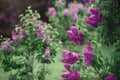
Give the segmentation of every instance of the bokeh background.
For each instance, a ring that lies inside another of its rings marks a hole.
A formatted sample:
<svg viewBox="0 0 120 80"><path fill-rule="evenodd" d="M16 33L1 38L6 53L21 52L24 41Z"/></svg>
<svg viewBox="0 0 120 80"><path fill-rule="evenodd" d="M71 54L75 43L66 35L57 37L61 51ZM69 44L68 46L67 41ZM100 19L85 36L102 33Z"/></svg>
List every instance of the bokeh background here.
<svg viewBox="0 0 120 80"><path fill-rule="evenodd" d="M49 7L53 6L53 2L56 0L0 0L0 34L4 36L5 37L10 37L10 31L18 22L19 24L19 15L23 13L24 13L28 6L31 6L33 10L37 10L40 14L41 16L41 20L45 21L43 22L48 22L48 18L46 17L46 13ZM66 0L67 3L66 4L67 7L67 4L71 2L76 1L79 3L81 3L85 5L89 3L87 2L90 0Z"/></svg>

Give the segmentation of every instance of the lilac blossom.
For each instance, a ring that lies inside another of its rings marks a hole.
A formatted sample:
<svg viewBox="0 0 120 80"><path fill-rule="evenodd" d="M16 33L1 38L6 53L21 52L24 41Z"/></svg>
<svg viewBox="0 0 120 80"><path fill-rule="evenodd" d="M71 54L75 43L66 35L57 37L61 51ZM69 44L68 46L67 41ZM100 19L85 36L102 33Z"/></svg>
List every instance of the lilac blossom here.
<svg viewBox="0 0 120 80"><path fill-rule="evenodd" d="M56 9L54 7L50 7L48 10L48 14L53 15L53 16L57 14Z"/></svg>
<svg viewBox="0 0 120 80"><path fill-rule="evenodd" d="M92 15L88 17L89 20L94 21L101 22L101 18L99 16L95 15Z"/></svg>
<svg viewBox="0 0 120 80"><path fill-rule="evenodd" d="M78 20L78 14L74 13L73 15L72 13L72 20L74 21Z"/></svg>
<svg viewBox="0 0 120 80"><path fill-rule="evenodd" d="M69 77L69 80L80 80L80 74L75 68L74 70Z"/></svg>
<svg viewBox="0 0 120 80"><path fill-rule="evenodd" d="M82 3L78 3L77 6L77 7L79 11L84 9L84 7Z"/></svg>
<svg viewBox="0 0 120 80"><path fill-rule="evenodd" d="M71 52L67 50L63 50L62 53L65 57L62 59L60 60L64 63L70 64L74 64L77 60L78 61L80 57L78 56L80 55L74 52Z"/></svg>
<svg viewBox="0 0 120 80"><path fill-rule="evenodd" d="M48 48L46 48L45 53L46 54L44 54L46 59L50 59L51 58L50 53L50 49Z"/></svg>
<svg viewBox="0 0 120 80"><path fill-rule="evenodd" d="M18 36L16 32L15 31L14 29L11 33L12 33L12 39L13 41L17 46L18 42Z"/></svg>
<svg viewBox="0 0 120 80"><path fill-rule="evenodd" d="M89 8L89 12L92 14L86 19L86 23L90 25L92 27L93 27L97 28L100 23L102 22L102 18L98 15L100 15L100 13L99 9L95 8Z"/></svg>
<svg viewBox="0 0 120 80"><path fill-rule="evenodd" d="M83 52L84 58L84 59L86 66L91 66L93 62L93 53L92 52L87 50L86 48Z"/></svg>
<svg viewBox="0 0 120 80"><path fill-rule="evenodd" d="M71 68L70 70L71 66L70 64L65 64L64 66L66 70L71 72Z"/></svg>
<svg viewBox="0 0 120 80"><path fill-rule="evenodd" d="M79 3L70 3L69 5L71 12L72 16L74 14L79 14L77 13L81 10L83 10L84 6L83 8L83 4Z"/></svg>
<svg viewBox="0 0 120 80"><path fill-rule="evenodd" d="M91 1L89 2L93 4L95 1L96 0L89 0Z"/></svg>
<svg viewBox="0 0 120 80"><path fill-rule="evenodd" d="M62 78L69 79L70 74L71 76L70 72L64 72L66 73L62 73L61 76Z"/></svg>
<svg viewBox="0 0 120 80"><path fill-rule="evenodd" d="M71 10L72 14L77 14L79 11L79 7L74 3L70 3L69 6Z"/></svg>
<svg viewBox="0 0 120 80"><path fill-rule="evenodd" d="M48 45L50 42L50 36L51 35L47 34L46 35L45 43Z"/></svg>
<svg viewBox="0 0 120 80"><path fill-rule="evenodd" d="M86 49L84 50L83 51L84 58L83 59L85 62L86 66L91 66L93 63L93 55L94 57L92 50L93 52L93 48L90 42L86 42Z"/></svg>
<svg viewBox="0 0 120 80"><path fill-rule="evenodd" d="M100 14L100 10L97 8L89 8L89 12L94 15L99 15Z"/></svg>
<svg viewBox="0 0 120 80"><path fill-rule="evenodd" d="M63 12L65 16L69 16L69 11L66 7Z"/></svg>
<svg viewBox="0 0 120 80"><path fill-rule="evenodd" d="M43 29L43 25L40 25L38 30L37 33L37 37L43 37L44 34Z"/></svg>
<svg viewBox="0 0 120 80"><path fill-rule="evenodd" d="M7 51L10 49L10 42L7 40L1 43L2 50Z"/></svg>
<svg viewBox="0 0 120 80"><path fill-rule="evenodd" d="M86 48L88 51L92 51L93 49L93 48L90 42L86 42Z"/></svg>
<svg viewBox="0 0 120 80"><path fill-rule="evenodd" d="M21 27L19 27L19 34L22 40L25 36L24 35L24 33L23 28Z"/></svg>
<svg viewBox="0 0 120 80"><path fill-rule="evenodd" d="M112 74L111 74L107 76L104 80L117 80L117 77Z"/></svg>
<svg viewBox="0 0 120 80"><path fill-rule="evenodd" d="M80 80L80 74L75 68L74 71L68 72L70 71L63 73L62 73L61 77L69 80Z"/></svg>
<svg viewBox="0 0 120 80"><path fill-rule="evenodd" d="M87 19L86 22L88 24L92 27L97 28L99 24L97 21L94 21Z"/></svg>
<svg viewBox="0 0 120 80"><path fill-rule="evenodd" d="M83 45L83 41L84 33L83 32L79 32L79 29L75 28L75 26L70 26L70 30L67 30L67 33L71 40L75 42L75 43L79 45Z"/></svg>
<svg viewBox="0 0 120 80"><path fill-rule="evenodd" d="M58 2L58 6L61 7L62 7L63 3L62 0L59 0Z"/></svg>

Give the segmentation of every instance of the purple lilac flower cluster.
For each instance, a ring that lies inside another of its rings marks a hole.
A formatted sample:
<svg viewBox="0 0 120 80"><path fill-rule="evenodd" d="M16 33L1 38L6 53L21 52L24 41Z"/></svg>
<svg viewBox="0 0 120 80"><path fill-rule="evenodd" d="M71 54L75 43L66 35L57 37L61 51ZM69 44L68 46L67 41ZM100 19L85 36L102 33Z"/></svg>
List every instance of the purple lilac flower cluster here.
<svg viewBox="0 0 120 80"><path fill-rule="evenodd" d="M91 66L93 62L93 54L92 49L93 51L92 44L91 46L90 42L86 42L86 48L83 52L84 56L83 60L85 61L86 66Z"/></svg>
<svg viewBox="0 0 120 80"><path fill-rule="evenodd" d="M79 45L83 45L83 37L85 36L83 32L80 32L80 29L78 29L74 26L70 26L70 30L67 30L67 33L72 41L73 41L77 44Z"/></svg>
<svg viewBox="0 0 120 80"><path fill-rule="evenodd" d="M89 0L91 4L92 2L92 4L96 1L94 0Z"/></svg>
<svg viewBox="0 0 120 80"><path fill-rule="evenodd" d="M18 33L14 30L11 31L11 35L12 34L11 36L13 41L16 45L20 44L18 43L21 42L24 38L25 37L24 32L22 27L18 27L19 32Z"/></svg>
<svg viewBox="0 0 120 80"><path fill-rule="evenodd" d="M45 28L46 23L42 24L41 24L38 29L37 33L37 37L42 38L43 38L44 34L44 26ZM46 36L46 38L44 42L46 42L44 43L48 45L50 42L50 34L48 33L45 34Z"/></svg>
<svg viewBox="0 0 120 80"><path fill-rule="evenodd" d="M40 25L37 32L37 37L43 37L44 34L43 29L43 25Z"/></svg>
<svg viewBox="0 0 120 80"><path fill-rule="evenodd" d="M61 76L61 77L69 80L79 80L80 78L80 74L75 68L72 72L71 67L72 63L73 64L80 59L79 56L80 55L74 52L71 52L67 50L63 50L62 53L65 57L64 57L61 61L66 64L64 65L65 69L69 72L62 73Z"/></svg>
<svg viewBox="0 0 120 80"><path fill-rule="evenodd" d="M7 40L1 43L2 50L7 51L10 49L10 42Z"/></svg>
<svg viewBox="0 0 120 80"><path fill-rule="evenodd" d="M50 59L51 57L50 53L50 49L47 47L45 51L44 55L46 59Z"/></svg>
<svg viewBox="0 0 120 80"><path fill-rule="evenodd" d="M111 74L107 76L104 80L117 80L117 77L112 74Z"/></svg>
<svg viewBox="0 0 120 80"><path fill-rule="evenodd" d="M13 42L17 45L23 40L25 36L24 33L23 28L21 26L16 29L18 29L18 33L14 30L11 31L11 37ZM7 51L8 51L10 47L10 43L7 39L6 41L1 43L2 50Z"/></svg>
<svg viewBox="0 0 120 80"><path fill-rule="evenodd" d="M101 17L100 16L100 10L96 8L89 8L89 12L92 14L86 19L86 23L90 25L92 27L97 28L98 26L102 21Z"/></svg>
<svg viewBox="0 0 120 80"><path fill-rule="evenodd" d="M69 80L80 80L80 74L75 68L73 71L69 71L61 74L61 77L66 79Z"/></svg>
<svg viewBox="0 0 120 80"><path fill-rule="evenodd" d="M63 63L72 64L76 63L75 62L79 60L79 54L75 53L76 52L71 52L67 50L63 50L62 53L62 54L66 57L61 60Z"/></svg>

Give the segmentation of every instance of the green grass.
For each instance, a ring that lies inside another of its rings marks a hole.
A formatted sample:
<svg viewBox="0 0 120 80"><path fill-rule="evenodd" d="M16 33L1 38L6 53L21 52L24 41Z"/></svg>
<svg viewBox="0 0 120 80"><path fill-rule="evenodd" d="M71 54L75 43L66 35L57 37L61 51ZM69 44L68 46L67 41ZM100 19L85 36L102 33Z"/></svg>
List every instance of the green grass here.
<svg viewBox="0 0 120 80"><path fill-rule="evenodd" d="M8 80L8 74L6 73L1 69L0 70L0 80Z"/></svg>

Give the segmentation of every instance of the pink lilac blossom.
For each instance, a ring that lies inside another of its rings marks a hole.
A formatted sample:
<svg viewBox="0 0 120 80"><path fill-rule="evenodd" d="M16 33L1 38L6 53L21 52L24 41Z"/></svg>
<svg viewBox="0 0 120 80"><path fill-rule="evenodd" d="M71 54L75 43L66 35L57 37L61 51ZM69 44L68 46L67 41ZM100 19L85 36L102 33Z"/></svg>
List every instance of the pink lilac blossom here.
<svg viewBox="0 0 120 80"><path fill-rule="evenodd" d="M18 45L18 36L16 32L15 31L14 29L11 33L12 33L12 39L15 44Z"/></svg>
<svg viewBox="0 0 120 80"><path fill-rule="evenodd" d="M69 6L71 10L72 14L71 12L72 16L73 14L77 14L79 11L79 6L78 8L77 4L73 3L70 3Z"/></svg>
<svg viewBox="0 0 120 80"><path fill-rule="evenodd" d="M10 42L7 40L1 43L2 50L7 51L10 49Z"/></svg>
<svg viewBox="0 0 120 80"><path fill-rule="evenodd" d="M107 76L104 80L117 80L117 77L112 74L111 74Z"/></svg>
<svg viewBox="0 0 120 80"><path fill-rule="evenodd" d="M37 33L37 37L43 37L44 34L43 29L43 25L40 25L38 30Z"/></svg>
<svg viewBox="0 0 120 80"><path fill-rule="evenodd" d="M50 42L50 34L46 34L46 38L45 43L46 44L48 45Z"/></svg>
<svg viewBox="0 0 120 80"><path fill-rule="evenodd" d="M78 30L75 26L70 26L70 30L67 30L67 33L71 40L75 42L75 43L79 45L83 45L83 41L84 33L83 32L79 32L79 28Z"/></svg>
<svg viewBox="0 0 120 80"><path fill-rule="evenodd" d="M48 48L46 48L45 53L46 54L44 54L46 59L50 59L51 58L50 53L50 49Z"/></svg>
<svg viewBox="0 0 120 80"><path fill-rule="evenodd" d="M84 7L82 3L78 3L77 6L77 7L79 11L84 9Z"/></svg>
<svg viewBox="0 0 120 80"><path fill-rule="evenodd" d="M19 27L19 34L22 40L25 36L24 35L24 33L23 28L21 27Z"/></svg>
<svg viewBox="0 0 120 80"><path fill-rule="evenodd" d="M69 11L66 7L63 12L65 16L69 16Z"/></svg>
<svg viewBox="0 0 120 80"><path fill-rule="evenodd" d="M61 77L69 80L80 80L80 74L75 68L73 71L69 72L70 71L63 73L62 73Z"/></svg>
<svg viewBox="0 0 120 80"><path fill-rule="evenodd" d="M72 13L72 20L74 21L78 20L78 14L74 13L73 15Z"/></svg>
<svg viewBox="0 0 120 80"><path fill-rule="evenodd" d="M58 6L61 7L62 7L63 3L62 0L59 0L58 2Z"/></svg>
<svg viewBox="0 0 120 80"><path fill-rule="evenodd" d="M76 52L71 52L67 50L63 50L62 53L65 57L62 59L60 60L64 63L71 64L73 64L80 59L79 54L75 53Z"/></svg>
<svg viewBox="0 0 120 80"><path fill-rule="evenodd" d="M48 10L48 14L55 16L57 13L55 8L54 7L50 7Z"/></svg>

